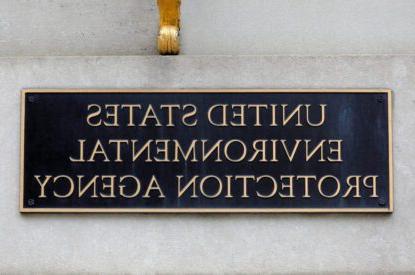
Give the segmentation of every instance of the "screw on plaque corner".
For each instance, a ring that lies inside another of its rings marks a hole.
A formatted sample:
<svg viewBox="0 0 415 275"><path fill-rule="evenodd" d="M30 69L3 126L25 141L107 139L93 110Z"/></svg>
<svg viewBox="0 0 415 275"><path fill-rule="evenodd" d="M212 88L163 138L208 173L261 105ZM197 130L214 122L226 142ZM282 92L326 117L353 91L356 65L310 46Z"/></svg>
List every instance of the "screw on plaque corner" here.
<svg viewBox="0 0 415 275"><path fill-rule="evenodd" d="M386 202L384 198L383 199L382 197L378 199L378 202L379 206L385 206Z"/></svg>
<svg viewBox="0 0 415 275"><path fill-rule="evenodd" d="M36 102L37 96L33 95L29 95L28 98L28 102L32 103Z"/></svg>
<svg viewBox="0 0 415 275"><path fill-rule="evenodd" d="M379 96L378 98L377 96L377 102L379 103L383 103L384 101L384 100L383 96Z"/></svg>

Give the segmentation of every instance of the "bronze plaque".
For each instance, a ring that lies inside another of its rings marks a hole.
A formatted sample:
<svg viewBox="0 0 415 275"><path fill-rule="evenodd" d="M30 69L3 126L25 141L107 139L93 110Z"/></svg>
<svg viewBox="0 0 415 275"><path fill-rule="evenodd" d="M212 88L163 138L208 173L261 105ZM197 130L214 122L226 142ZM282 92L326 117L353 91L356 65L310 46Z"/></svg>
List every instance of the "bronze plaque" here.
<svg viewBox="0 0 415 275"><path fill-rule="evenodd" d="M270 212L393 212L392 159L391 90L364 90L198 90L29 90L22 91L21 134L21 179L20 212L29 212Z"/></svg>

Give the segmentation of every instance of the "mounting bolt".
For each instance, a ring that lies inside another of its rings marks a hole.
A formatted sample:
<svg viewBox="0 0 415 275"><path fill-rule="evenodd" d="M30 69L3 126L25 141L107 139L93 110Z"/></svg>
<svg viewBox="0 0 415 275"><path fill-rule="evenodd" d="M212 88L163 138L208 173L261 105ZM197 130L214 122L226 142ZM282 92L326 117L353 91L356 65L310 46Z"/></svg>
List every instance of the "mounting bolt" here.
<svg viewBox="0 0 415 275"><path fill-rule="evenodd" d="M33 103L36 101L36 96L34 95L29 95L28 98L28 102Z"/></svg>
<svg viewBox="0 0 415 275"><path fill-rule="evenodd" d="M379 103L383 103L384 102L384 98L381 96L380 95L377 99L378 104Z"/></svg>

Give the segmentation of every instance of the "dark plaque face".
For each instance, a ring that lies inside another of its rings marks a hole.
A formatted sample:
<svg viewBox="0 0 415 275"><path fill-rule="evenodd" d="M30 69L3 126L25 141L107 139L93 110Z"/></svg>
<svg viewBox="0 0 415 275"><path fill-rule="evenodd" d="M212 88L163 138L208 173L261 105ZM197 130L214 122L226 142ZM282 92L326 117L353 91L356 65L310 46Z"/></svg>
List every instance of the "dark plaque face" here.
<svg viewBox="0 0 415 275"><path fill-rule="evenodd" d="M22 92L21 161L21 182L20 211L25 212L393 212L391 136L391 91L387 90L26 90Z"/></svg>

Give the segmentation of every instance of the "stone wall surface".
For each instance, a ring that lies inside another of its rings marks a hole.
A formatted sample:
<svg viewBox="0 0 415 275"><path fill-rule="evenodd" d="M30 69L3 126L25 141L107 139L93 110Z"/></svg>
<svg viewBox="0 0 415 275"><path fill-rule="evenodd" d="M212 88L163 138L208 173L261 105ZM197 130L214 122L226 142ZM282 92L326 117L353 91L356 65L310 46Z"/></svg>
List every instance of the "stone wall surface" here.
<svg viewBox="0 0 415 275"><path fill-rule="evenodd" d="M262 0L182 0L182 26L181 37L183 54L203 55L208 54L245 54L252 55L261 54L294 55L351 54L415 54L415 37L413 33L415 26L415 1L409 0ZM156 39L158 24L158 14L155 0L0 0L0 56L101 55L143 55L156 54Z"/></svg>
<svg viewBox="0 0 415 275"><path fill-rule="evenodd" d="M82 55L125 55L156 54L156 39L158 28L158 12L155 0L12 0L0 0L0 56L19 56Z"/></svg>
<svg viewBox="0 0 415 275"><path fill-rule="evenodd" d="M0 144L0 273L78 273L82 272L117 273L158 272L162 273L301 272L415 272L415 209L413 205L415 168L413 138L415 131L415 55L397 55L393 56L328 56L324 57L274 56L257 56L93 57L0 58L0 115L1 119ZM18 209L19 176L20 92L21 88L389 88L393 89L395 201L394 214L198 214L170 215L139 214L20 214Z"/></svg>

